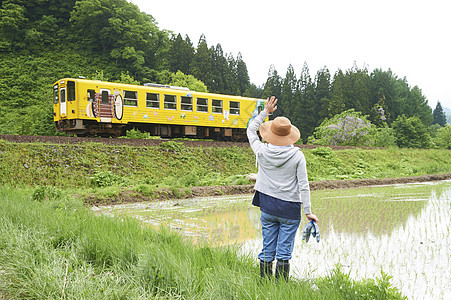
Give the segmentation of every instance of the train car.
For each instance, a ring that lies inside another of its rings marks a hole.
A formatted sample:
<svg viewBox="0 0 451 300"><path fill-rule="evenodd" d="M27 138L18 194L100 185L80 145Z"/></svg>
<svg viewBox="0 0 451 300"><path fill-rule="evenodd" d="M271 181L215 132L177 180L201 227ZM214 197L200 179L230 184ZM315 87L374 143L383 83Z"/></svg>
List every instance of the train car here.
<svg viewBox="0 0 451 300"><path fill-rule="evenodd" d="M155 84L133 85L75 78L63 78L53 84L53 108L54 120L57 130L81 136L116 136L124 135L126 131L134 128L155 136L168 137L183 137L238 141L246 141L246 129L250 121L264 108L266 100L260 99L192 91L187 88Z"/></svg>

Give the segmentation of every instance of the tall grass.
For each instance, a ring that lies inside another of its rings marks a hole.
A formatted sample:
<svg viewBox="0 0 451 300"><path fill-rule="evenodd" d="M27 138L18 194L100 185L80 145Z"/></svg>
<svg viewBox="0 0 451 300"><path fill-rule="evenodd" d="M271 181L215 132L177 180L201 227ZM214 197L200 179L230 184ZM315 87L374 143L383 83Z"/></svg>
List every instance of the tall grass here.
<svg viewBox="0 0 451 300"><path fill-rule="evenodd" d="M328 277L315 280L291 280L287 282L266 281L259 278L257 264L254 258L238 256L236 247L223 247L213 248L206 245L194 245L177 234L164 229L156 231L143 227L136 220L97 216L85 209L78 200L65 200L65 205L58 205L59 199L44 197L39 200L33 199L31 190L20 190L0 187L0 281L4 283L6 293L13 298L22 299L186 299L341 299L402 299L401 295L389 285L389 277L384 275L378 280L354 281L337 269Z"/></svg>

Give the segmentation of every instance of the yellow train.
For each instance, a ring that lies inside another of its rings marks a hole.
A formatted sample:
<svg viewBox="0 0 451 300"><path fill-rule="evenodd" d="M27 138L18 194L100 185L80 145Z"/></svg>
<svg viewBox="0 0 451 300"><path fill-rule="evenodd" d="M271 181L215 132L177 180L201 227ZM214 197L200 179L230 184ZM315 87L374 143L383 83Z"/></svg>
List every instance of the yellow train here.
<svg viewBox="0 0 451 300"><path fill-rule="evenodd" d="M260 99L192 91L187 88L177 87L155 84L134 85L91 80L80 78L63 78L53 84L53 106L54 120L57 130L81 136L117 136L124 135L127 130L135 128L141 131L149 132L151 135L165 137L181 137L202 138L237 141L246 140L246 129L251 119L255 117L264 107L266 100Z"/></svg>

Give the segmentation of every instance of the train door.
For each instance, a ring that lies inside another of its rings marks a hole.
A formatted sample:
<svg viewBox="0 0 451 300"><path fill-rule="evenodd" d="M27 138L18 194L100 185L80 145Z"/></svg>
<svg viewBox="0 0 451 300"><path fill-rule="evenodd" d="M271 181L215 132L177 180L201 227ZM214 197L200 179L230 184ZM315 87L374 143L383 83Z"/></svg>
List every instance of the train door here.
<svg viewBox="0 0 451 300"><path fill-rule="evenodd" d="M60 87L60 116L62 117L66 117L67 115L66 98L66 87L62 87L61 89Z"/></svg>
<svg viewBox="0 0 451 300"><path fill-rule="evenodd" d="M60 115L59 98L59 88L58 84L55 84L53 87L53 105L54 121L56 121L60 119Z"/></svg>
<svg viewBox="0 0 451 300"><path fill-rule="evenodd" d="M105 122L110 123L112 120L112 111L111 94L111 90L109 89L100 89L100 95L101 97L99 105L100 111L99 110L100 118L100 122Z"/></svg>

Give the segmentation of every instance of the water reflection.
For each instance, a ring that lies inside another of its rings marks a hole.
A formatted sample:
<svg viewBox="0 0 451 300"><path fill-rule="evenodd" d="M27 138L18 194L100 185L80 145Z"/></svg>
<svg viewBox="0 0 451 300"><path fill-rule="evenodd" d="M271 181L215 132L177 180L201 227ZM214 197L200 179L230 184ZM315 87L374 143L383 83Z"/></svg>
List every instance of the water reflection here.
<svg viewBox="0 0 451 300"><path fill-rule="evenodd" d="M259 210L249 205L250 197L248 194L243 196L230 196L192 199L146 203L128 204L102 207L96 212L114 215L128 215L139 219L146 224L156 228L160 226L165 226L180 232L184 236L188 237L195 243L205 243L216 246L227 245L244 242L258 237L260 230L259 218L260 216Z"/></svg>
<svg viewBox="0 0 451 300"><path fill-rule="evenodd" d="M302 278L326 275L338 264L354 278L373 278L380 275L381 270L393 277L392 282L410 299L451 299L451 211L451 181L432 184L416 184L341 190L318 191L312 192L312 201L315 213L320 217L321 243L312 240L307 244L301 241L301 230L299 230L294 249L292 263L293 275ZM130 215L138 218L151 226L168 226L199 243L208 243L213 245L240 244L242 253L251 253L256 257L261 248L261 237L259 219L260 215L259 210L250 205L251 195L243 196L208 198L104 207L99 211L115 215ZM307 221L302 221L301 229Z"/></svg>

